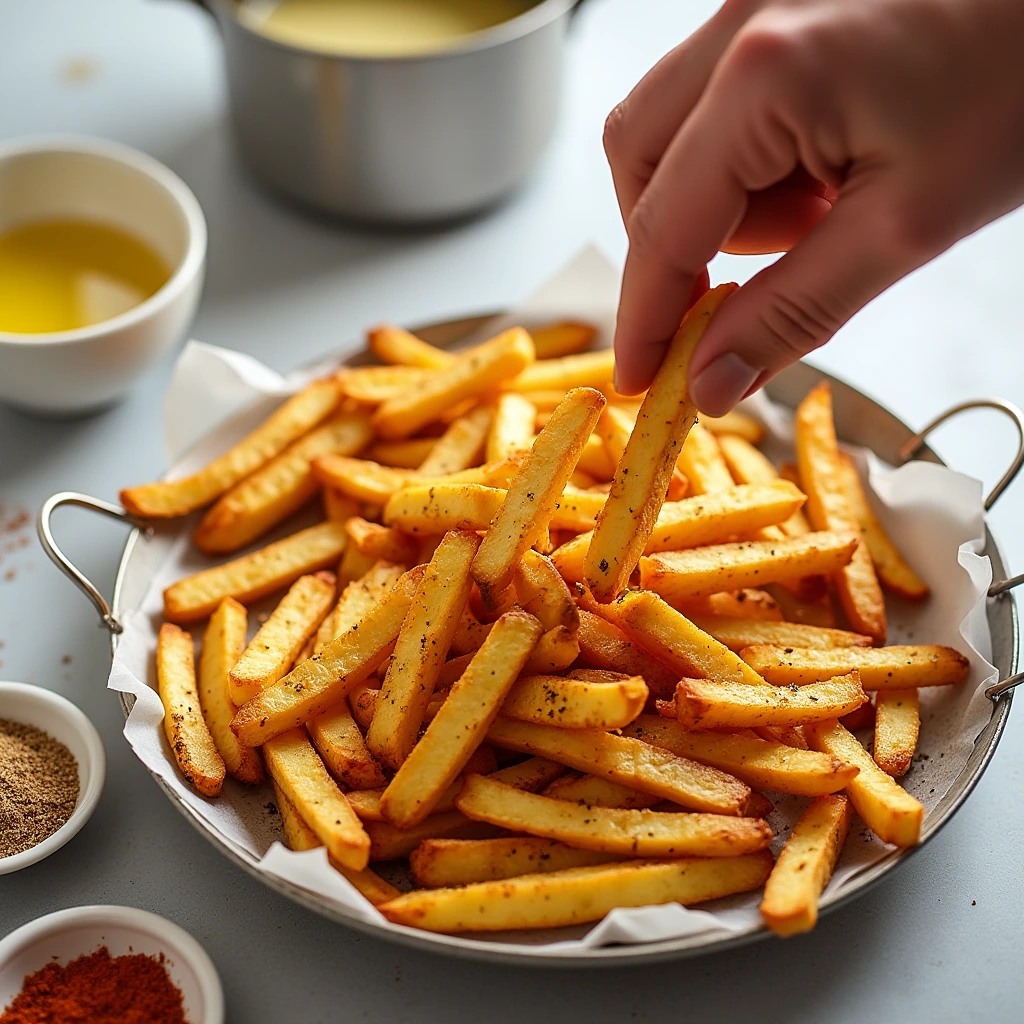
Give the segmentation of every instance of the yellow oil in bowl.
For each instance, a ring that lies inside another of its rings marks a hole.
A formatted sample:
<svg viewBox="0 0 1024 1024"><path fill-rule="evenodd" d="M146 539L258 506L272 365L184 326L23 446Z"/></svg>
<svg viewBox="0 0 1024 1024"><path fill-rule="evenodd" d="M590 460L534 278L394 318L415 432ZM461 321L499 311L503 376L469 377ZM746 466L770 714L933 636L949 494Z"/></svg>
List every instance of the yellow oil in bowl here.
<svg viewBox="0 0 1024 1024"><path fill-rule="evenodd" d="M80 219L55 219L25 223L0 232L0 333L38 334L74 330L117 317L154 295L170 278L170 269L153 249L131 234L111 226Z"/></svg>

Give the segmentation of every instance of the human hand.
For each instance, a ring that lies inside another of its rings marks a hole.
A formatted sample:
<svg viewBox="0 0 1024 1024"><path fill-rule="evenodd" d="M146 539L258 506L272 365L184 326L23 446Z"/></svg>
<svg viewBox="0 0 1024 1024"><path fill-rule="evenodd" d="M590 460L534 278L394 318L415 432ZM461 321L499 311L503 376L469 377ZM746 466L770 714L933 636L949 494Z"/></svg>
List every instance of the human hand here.
<svg viewBox="0 0 1024 1024"><path fill-rule="evenodd" d="M1024 77L1019 70L1024 37L1024 4L1010 0L728 0L710 21L656 65L607 119L605 145L629 242L616 329L617 390L630 395L648 387L708 261L718 252L789 252L742 287L716 315L691 360L691 396L705 414L722 414L789 364L826 342L855 312L892 284L972 232L1024 202Z"/></svg>

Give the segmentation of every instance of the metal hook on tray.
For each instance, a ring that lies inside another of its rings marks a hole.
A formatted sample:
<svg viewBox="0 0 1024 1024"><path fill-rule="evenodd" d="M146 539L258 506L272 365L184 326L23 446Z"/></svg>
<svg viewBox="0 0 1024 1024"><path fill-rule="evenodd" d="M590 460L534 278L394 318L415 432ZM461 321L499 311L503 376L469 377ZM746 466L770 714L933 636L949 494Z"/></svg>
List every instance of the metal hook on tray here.
<svg viewBox="0 0 1024 1024"><path fill-rule="evenodd" d="M65 505L73 505L97 512L131 525L147 533L152 532L148 524L128 513L120 506L76 492L58 492L44 501L37 518L37 533L43 549L58 568L74 582L91 601L97 610L104 625L111 634L120 634L123 630L121 623L113 616L110 606L99 590L70 560L57 545L52 533L51 520L54 510Z"/></svg>

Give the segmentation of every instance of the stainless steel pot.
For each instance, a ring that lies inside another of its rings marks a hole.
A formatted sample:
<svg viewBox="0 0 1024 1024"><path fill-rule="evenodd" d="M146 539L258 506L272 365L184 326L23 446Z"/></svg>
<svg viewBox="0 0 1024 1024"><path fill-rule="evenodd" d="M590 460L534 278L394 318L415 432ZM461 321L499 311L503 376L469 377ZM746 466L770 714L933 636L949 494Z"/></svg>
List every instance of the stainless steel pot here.
<svg viewBox="0 0 1024 1024"><path fill-rule="evenodd" d="M262 36L238 18L238 0L196 0L214 14L223 34L234 133L244 158L259 178L294 201L349 218L390 223L429 222L466 214L493 203L513 190L536 164L554 133L562 88L564 46L569 17L580 0L541 0L518 17L473 35L445 52L405 58L349 57L297 48Z"/></svg>

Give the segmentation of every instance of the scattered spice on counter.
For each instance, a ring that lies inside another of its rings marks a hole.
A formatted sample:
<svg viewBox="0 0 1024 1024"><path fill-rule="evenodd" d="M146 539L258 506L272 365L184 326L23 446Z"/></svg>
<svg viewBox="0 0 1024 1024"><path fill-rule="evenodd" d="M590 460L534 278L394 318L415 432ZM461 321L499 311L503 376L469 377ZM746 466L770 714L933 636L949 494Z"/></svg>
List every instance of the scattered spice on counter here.
<svg viewBox="0 0 1024 1024"><path fill-rule="evenodd" d="M80 784L76 760L66 746L36 727L0 718L0 857L7 857L30 849L57 831L70 817L76 805Z"/></svg>
<svg viewBox="0 0 1024 1024"><path fill-rule="evenodd" d="M139 954L112 957L104 945L91 954L81 956L65 965L51 963L25 978L20 992L6 1010L0 1013L0 1024L164 1024L188 1024L184 1013L182 992L172 983L165 966L166 959L162 953L158 956Z"/></svg>

